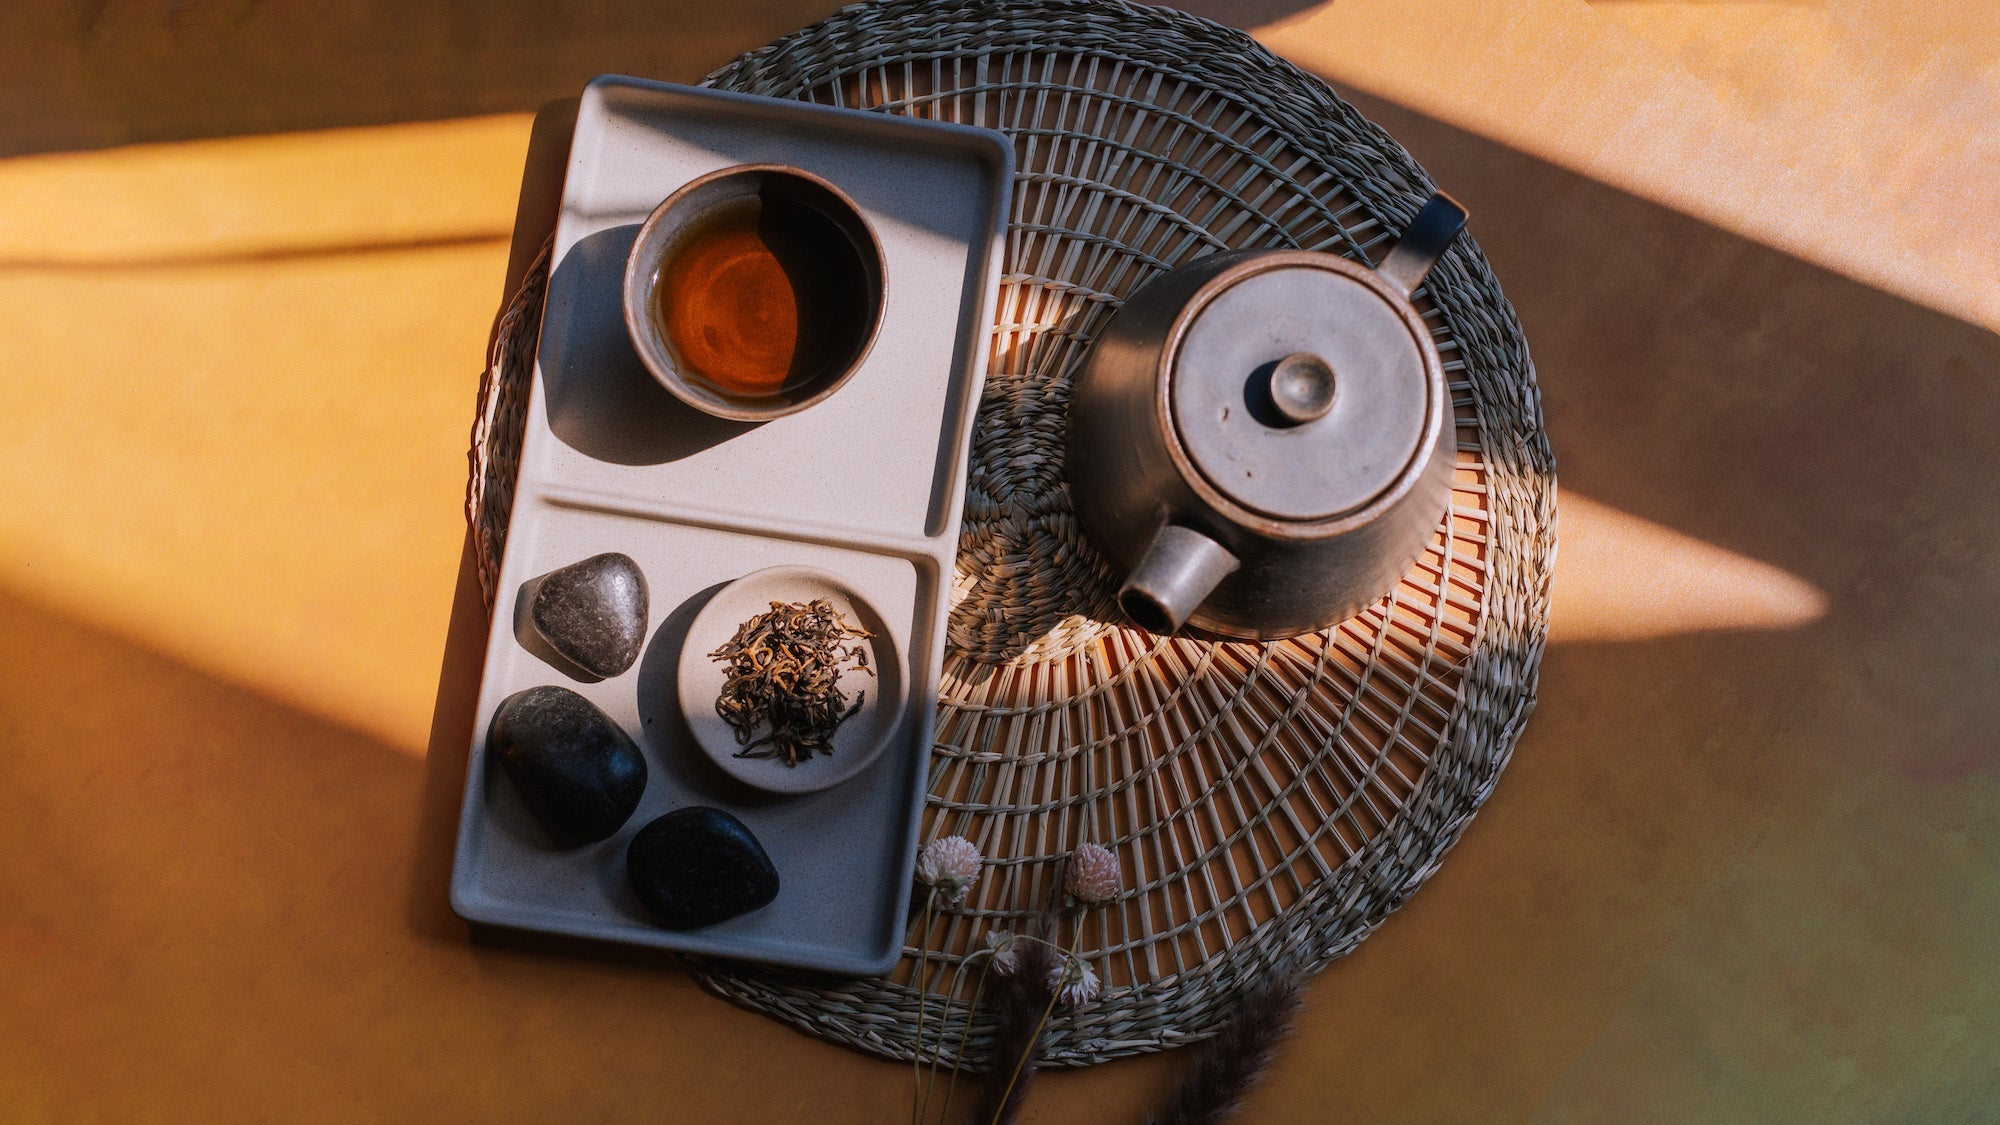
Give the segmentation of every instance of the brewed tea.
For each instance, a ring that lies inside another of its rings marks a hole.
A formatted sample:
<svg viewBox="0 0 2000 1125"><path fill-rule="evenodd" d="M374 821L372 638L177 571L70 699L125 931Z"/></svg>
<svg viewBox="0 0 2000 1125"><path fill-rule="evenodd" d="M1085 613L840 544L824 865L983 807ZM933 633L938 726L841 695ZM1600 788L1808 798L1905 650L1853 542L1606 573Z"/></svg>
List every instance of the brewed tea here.
<svg viewBox="0 0 2000 1125"><path fill-rule="evenodd" d="M664 254L654 293L654 314L685 375L705 382L724 395L763 399L799 390L820 376L842 370L856 359L872 328L869 272L847 234L819 210L791 199L767 195L740 198L721 205L701 217Z"/></svg>

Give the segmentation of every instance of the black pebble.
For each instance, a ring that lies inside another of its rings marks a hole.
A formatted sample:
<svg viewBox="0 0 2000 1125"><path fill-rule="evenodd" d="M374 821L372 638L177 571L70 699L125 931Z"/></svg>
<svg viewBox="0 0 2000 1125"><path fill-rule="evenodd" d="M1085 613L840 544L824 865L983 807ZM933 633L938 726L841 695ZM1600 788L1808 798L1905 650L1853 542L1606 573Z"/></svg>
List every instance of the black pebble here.
<svg viewBox="0 0 2000 1125"><path fill-rule="evenodd" d="M489 733L488 747L539 820L564 846L576 846L609 838L635 811L647 783L647 766L635 743L612 719L581 695L562 687L540 686L512 694L499 706Z"/></svg>
<svg viewBox="0 0 2000 1125"><path fill-rule="evenodd" d="M777 897L780 877L765 851L747 827L732 814L710 807L695 806L680 809L653 820L634 835L627 853L628 873L636 895L668 929L688 929L710 925L764 906Z"/></svg>
<svg viewBox="0 0 2000 1125"><path fill-rule="evenodd" d="M604 553L552 571L542 578L531 602L531 623L555 651L593 675L606 679L624 673L637 660L643 645L649 613L647 584L636 562L622 553Z"/></svg>

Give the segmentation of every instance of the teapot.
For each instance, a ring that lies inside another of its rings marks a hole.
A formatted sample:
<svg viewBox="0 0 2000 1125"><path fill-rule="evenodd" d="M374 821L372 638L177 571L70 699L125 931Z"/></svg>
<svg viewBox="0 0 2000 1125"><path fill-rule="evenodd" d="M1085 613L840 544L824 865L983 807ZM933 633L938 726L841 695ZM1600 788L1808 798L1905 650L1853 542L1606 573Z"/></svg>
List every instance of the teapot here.
<svg viewBox="0 0 2000 1125"><path fill-rule="evenodd" d="M1206 255L1151 279L1111 317L1073 385L1065 458L1074 508L1087 536L1125 576L1117 598L1125 615L1146 630L1166 636L1186 624L1227 636L1271 640L1326 628L1372 604L1393 588L1421 554L1448 507L1457 440L1439 357L1411 295L1465 226L1467 211L1441 192L1431 196L1375 270L1330 253L1288 249L1233 250Z"/></svg>

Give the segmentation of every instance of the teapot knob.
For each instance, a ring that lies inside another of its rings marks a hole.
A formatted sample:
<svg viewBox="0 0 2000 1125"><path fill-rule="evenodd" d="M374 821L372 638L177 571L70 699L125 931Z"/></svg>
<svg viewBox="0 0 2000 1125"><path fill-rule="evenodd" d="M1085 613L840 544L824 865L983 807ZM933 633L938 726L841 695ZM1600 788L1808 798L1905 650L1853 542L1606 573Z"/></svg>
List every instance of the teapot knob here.
<svg viewBox="0 0 2000 1125"><path fill-rule="evenodd" d="M1269 392L1273 406L1287 425L1300 425L1323 418L1332 408L1335 389L1334 370L1323 358L1310 353L1300 352L1286 356L1275 364L1271 374Z"/></svg>

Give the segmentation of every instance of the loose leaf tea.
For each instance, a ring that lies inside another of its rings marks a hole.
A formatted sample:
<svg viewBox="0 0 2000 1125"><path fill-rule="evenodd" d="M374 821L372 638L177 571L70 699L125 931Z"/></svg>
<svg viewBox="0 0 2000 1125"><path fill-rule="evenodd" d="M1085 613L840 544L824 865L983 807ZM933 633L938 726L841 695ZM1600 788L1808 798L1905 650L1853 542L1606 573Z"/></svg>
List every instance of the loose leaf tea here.
<svg viewBox="0 0 2000 1125"><path fill-rule="evenodd" d="M818 753L832 754L832 738L839 725L861 709L866 692L857 692L851 706L838 684L841 673L849 667L872 676L864 641L873 635L851 623L824 597L808 603L770 602L771 609L744 622L729 641L710 654L712 660L727 663L727 679L715 705L718 715L729 724L742 748L736 758L780 757L791 768ZM769 732L758 738L758 729L767 727Z"/></svg>

